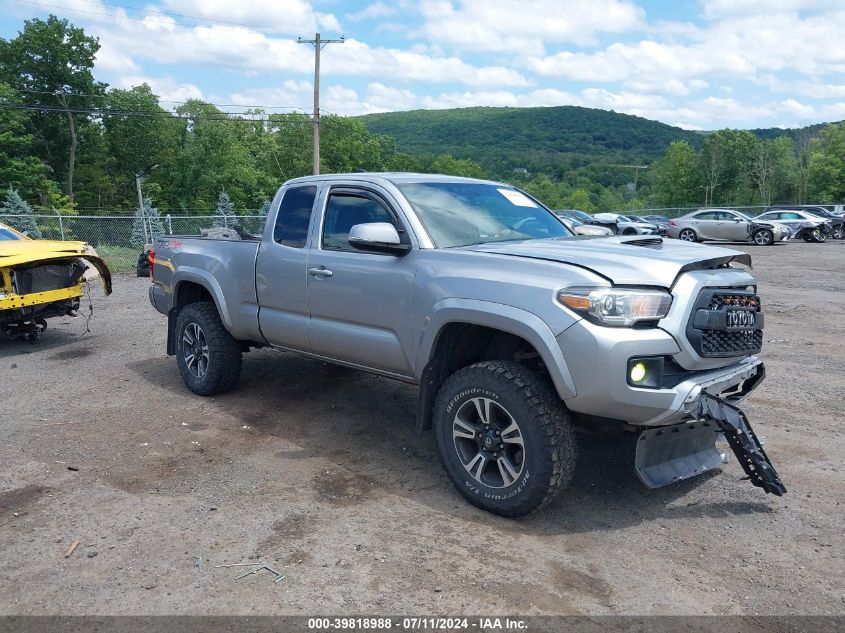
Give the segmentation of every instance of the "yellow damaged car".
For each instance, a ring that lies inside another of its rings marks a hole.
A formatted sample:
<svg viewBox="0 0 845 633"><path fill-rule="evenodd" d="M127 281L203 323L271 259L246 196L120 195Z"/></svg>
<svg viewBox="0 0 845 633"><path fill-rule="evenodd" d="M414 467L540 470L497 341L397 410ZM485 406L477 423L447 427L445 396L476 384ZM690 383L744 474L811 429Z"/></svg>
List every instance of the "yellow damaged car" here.
<svg viewBox="0 0 845 633"><path fill-rule="evenodd" d="M7 336L37 342L47 325L46 318L61 316L76 316L86 279L86 272L92 268L98 272L107 295L111 293L112 286L111 273L105 262L88 243L77 241L35 240L0 222L0 331Z"/></svg>

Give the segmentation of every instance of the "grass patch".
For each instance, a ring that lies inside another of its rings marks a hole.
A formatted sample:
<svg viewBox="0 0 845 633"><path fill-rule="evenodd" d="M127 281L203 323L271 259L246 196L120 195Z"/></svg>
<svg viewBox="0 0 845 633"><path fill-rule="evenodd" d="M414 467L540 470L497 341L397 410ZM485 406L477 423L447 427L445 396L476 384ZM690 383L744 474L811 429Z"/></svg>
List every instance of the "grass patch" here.
<svg viewBox="0 0 845 633"><path fill-rule="evenodd" d="M134 272L136 269L137 262L141 249L137 249L129 247L113 246L106 244L100 244L96 246L97 252L106 262L113 273L120 272Z"/></svg>

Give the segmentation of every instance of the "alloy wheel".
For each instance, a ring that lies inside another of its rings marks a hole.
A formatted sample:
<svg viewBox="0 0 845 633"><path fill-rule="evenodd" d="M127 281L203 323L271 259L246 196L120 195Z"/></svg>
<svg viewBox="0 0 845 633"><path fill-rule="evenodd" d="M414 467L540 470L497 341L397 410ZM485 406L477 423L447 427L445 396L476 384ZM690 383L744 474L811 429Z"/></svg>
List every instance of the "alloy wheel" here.
<svg viewBox="0 0 845 633"><path fill-rule="evenodd" d="M521 430L515 419L500 403L486 397L476 397L467 401L458 409L453 420L452 431L454 446L457 454L466 471L479 483L490 488L505 488L516 482L522 473L525 462L525 449Z"/></svg>
<svg viewBox="0 0 845 633"><path fill-rule="evenodd" d="M202 378L208 370L209 360L209 349L207 340L205 334L202 329L197 323L191 322L186 325L183 332L182 343L182 351L185 364L192 375L198 378Z"/></svg>

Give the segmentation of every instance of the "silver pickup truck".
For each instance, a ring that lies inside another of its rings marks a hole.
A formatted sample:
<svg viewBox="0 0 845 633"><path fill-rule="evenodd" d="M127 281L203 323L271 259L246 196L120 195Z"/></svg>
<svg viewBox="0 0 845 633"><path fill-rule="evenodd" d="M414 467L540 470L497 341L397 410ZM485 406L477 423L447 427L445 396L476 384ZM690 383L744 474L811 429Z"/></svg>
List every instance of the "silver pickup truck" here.
<svg viewBox="0 0 845 633"><path fill-rule="evenodd" d="M764 378L761 359L763 316L748 256L731 250L646 236L578 237L537 200L506 184L447 176L361 173L304 177L286 182L275 195L261 239L221 239L167 236L156 239L149 300L168 317L167 353L175 356L186 386L197 395L219 394L238 382L243 353L258 346L289 350L419 385L418 430L432 429L443 465L458 490L472 503L497 514L516 518L543 506L571 477L577 456L573 427L608 428L639 433L633 467L645 485L656 488L720 466L723 459L715 444L720 434L727 440L753 484L779 496L785 489L737 404Z"/></svg>

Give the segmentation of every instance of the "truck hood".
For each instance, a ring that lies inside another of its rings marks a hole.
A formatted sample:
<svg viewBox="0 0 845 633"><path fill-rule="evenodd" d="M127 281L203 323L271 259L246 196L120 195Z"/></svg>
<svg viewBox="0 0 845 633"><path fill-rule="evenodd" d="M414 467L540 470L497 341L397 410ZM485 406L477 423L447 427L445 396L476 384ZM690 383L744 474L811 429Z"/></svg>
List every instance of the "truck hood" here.
<svg viewBox="0 0 845 633"><path fill-rule="evenodd" d="M76 258L83 260L100 274L106 294L111 294L112 288L111 273L106 263L97 253L95 249L85 242L76 241L31 240L6 240L0 241L0 267L9 267L61 259Z"/></svg>
<svg viewBox="0 0 845 633"><path fill-rule="evenodd" d="M614 236L602 238L564 238L542 239L468 246L466 250L500 255L554 261L588 269L605 278L616 285L652 286L670 288L679 274L688 270L713 268L735 262L751 267L751 259L749 255L725 248L663 239L653 236Z"/></svg>

